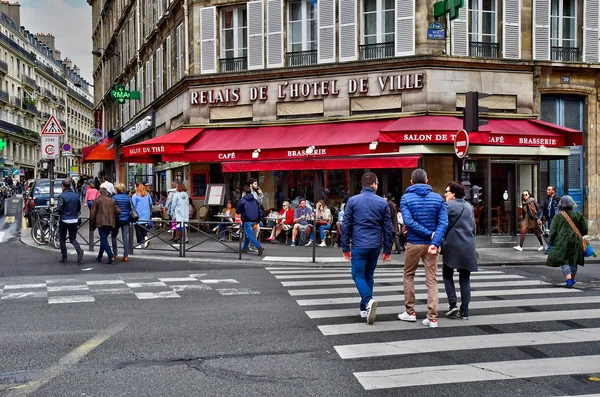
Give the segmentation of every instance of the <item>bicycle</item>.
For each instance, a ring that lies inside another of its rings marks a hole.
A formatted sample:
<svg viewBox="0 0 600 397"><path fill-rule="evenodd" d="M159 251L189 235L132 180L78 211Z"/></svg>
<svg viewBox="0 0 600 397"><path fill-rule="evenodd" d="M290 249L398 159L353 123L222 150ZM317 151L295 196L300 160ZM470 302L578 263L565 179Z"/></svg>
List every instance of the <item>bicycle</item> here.
<svg viewBox="0 0 600 397"><path fill-rule="evenodd" d="M59 228L58 224L59 220L59 214L53 209L46 207L42 207L35 210L39 213L35 222L32 228L32 239L39 245L45 245L52 244L56 249L60 248L60 243Z"/></svg>

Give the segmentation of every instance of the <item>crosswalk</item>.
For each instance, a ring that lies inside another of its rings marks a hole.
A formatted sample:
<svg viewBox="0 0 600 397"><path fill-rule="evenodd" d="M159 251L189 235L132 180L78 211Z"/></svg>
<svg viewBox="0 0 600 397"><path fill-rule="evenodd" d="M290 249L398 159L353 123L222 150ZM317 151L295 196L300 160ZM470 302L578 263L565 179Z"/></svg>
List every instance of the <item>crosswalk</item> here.
<svg viewBox="0 0 600 397"><path fill-rule="evenodd" d="M467 395L491 395L497 393L496 387L522 386L519 382L536 381L545 384L553 377L570 377L566 384L576 380L581 383L574 394L600 393L600 294L580 288L566 289L540 278L533 278L495 267L481 269L471 277L472 294L469 320L452 320L443 318L447 305L442 279L438 276L440 303L439 329L430 329L420 324L427 311L427 296L423 269L418 269L415 280L417 324L397 320L397 314L403 310L403 270L397 267L379 266L375 274L374 298L378 301L377 320L371 327L359 315L359 297L351 277L349 265L327 268L276 266L266 268L288 291L322 335L330 339L339 359L352 363L352 375L365 390L397 389L399 395L434 394L435 387L448 387L458 384ZM573 394L557 386L556 393L542 395Z"/></svg>

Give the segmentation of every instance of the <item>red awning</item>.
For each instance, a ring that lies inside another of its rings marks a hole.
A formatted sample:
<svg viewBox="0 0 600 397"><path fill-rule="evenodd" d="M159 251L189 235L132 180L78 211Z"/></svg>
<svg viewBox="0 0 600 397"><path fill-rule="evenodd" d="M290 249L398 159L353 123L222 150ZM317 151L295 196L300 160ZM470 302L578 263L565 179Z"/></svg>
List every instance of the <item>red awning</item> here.
<svg viewBox="0 0 600 397"><path fill-rule="evenodd" d="M373 156L371 157L339 158L316 158L275 161L237 161L225 162L222 164L223 172L269 171L296 170L325 170L379 168L417 168L420 156Z"/></svg>
<svg viewBox="0 0 600 397"><path fill-rule="evenodd" d="M97 144L99 143L82 148L82 163L87 163L107 161L115 161L115 149L113 139L108 139L106 143L102 144Z"/></svg>
<svg viewBox="0 0 600 397"><path fill-rule="evenodd" d="M138 157L151 155L172 154L182 154L186 145L200 133L203 130L199 128L183 128L167 134L166 134L134 144L126 146L122 149L125 157Z"/></svg>
<svg viewBox="0 0 600 397"><path fill-rule="evenodd" d="M370 143L379 141L379 130L389 124L389 120L299 125L253 127L245 128L215 129L206 129L186 147L184 156L163 155L163 161L218 162L236 160L253 160L252 153L257 151L259 157L255 160L302 158L310 158L398 152L398 145L377 144L375 149L370 149ZM306 148L314 147L312 154L306 154Z"/></svg>

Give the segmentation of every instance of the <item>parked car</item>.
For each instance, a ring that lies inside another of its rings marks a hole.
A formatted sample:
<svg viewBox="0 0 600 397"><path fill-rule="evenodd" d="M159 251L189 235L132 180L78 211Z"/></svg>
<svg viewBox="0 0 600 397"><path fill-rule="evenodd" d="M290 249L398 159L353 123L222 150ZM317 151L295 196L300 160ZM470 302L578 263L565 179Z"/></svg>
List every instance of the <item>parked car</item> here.
<svg viewBox="0 0 600 397"><path fill-rule="evenodd" d="M26 201L24 199L24 215L27 219L27 223L28 227L31 227L33 222L30 215L33 208L37 206L48 206L50 203L50 183L49 179L36 179L29 190ZM58 198L62 191L61 187L63 179L54 179L54 205L58 204ZM76 190L71 180L71 189Z"/></svg>

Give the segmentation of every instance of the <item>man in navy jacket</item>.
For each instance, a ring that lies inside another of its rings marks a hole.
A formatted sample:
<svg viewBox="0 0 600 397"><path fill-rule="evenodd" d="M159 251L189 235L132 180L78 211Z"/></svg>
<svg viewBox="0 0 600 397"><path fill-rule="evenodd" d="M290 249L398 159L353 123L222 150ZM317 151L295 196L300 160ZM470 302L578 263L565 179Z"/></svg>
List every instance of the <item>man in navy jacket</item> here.
<svg viewBox="0 0 600 397"><path fill-rule="evenodd" d="M58 200L57 211L60 215L59 229L61 258L60 263L67 263L67 257L66 240L68 232L70 242L76 250L77 254L77 263L80 264L83 258L83 251L76 239L78 226L78 220L81 209L81 203L77 194L71 188L71 183L69 179L65 179L62 183L62 192L59 196Z"/></svg>
<svg viewBox="0 0 600 397"><path fill-rule="evenodd" d="M342 227L342 247L344 258L351 261L353 279L361 297L360 308L360 316L367 319L367 324L373 324L375 320L377 302L372 298L374 281L373 277L379 254L383 245L383 261L391 261L392 224L389 207L385 199L376 195L378 184L377 176L373 172L368 172L363 175L361 180L363 188L360 194L350 198L346 204Z"/></svg>
<svg viewBox="0 0 600 397"><path fill-rule="evenodd" d="M243 230L244 230L244 242L242 250L243 253L248 253L249 243L251 242L258 250L258 256L262 256L264 249L257 240L253 232L253 227L261 220L261 212L259 204L253 195L249 186L245 186L245 195L238 203L235 212L241 214Z"/></svg>
<svg viewBox="0 0 600 397"><path fill-rule="evenodd" d="M427 317L422 324L433 328L437 327L438 307L439 301L438 296L437 279L438 249L446 232L448 224L447 208L441 196L433 192L432 187L428 184L427 173L422 169L416 169L411 175L411 185L401 199L401 212L408 232L404 272L405 311L397 316L401 321L416 322L414 284L414 276L420 259L424 259L426 283L428 291L428 298L427 302L429 310Z"/></svg>

